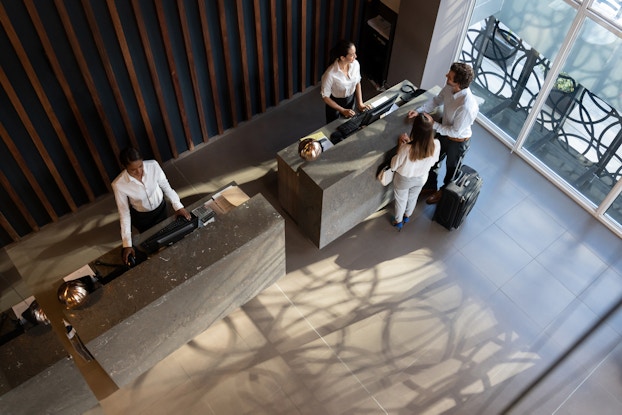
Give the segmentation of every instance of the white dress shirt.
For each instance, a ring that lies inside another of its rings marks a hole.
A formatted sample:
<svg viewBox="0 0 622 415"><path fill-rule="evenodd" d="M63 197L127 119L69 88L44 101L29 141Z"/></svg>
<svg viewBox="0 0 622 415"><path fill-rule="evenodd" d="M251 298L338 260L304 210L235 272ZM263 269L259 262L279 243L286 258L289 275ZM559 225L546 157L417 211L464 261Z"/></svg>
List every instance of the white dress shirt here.
<svg viewBox="0 0 622 415"><path fill-rule="evenodd" d="M361 82L360 65L356 59L350 65L347 77L340 69L337 61L326 70L321 79L321 95L323 98L332 96L336 98L345 98L351 96L355 92L357 84Z"/></svg>
<svg viewBox="0 0 622 415"><path fill-rule="evenodd" d="M438 139L434 139L434 148L433 155L416 161L411 161L409 157L410 151L410 145L404 144L399 146L397 154L391 159L391 169L404 177L409 178L420 177L428 174L431 167L438 161L440 154L440 142Z"/></svg>
<svg viewBox="0 0 622 415"><path fill-rule="evenodd" d="M472 134L471 127L477 116L479 109L476 99L469 88L465 88L454 94L451 86L447 85L437 95L423 104L417 111L430 113L439 106L443 106L443 115L442 124L435 122L434 129L442 135L455 138L470 138Z"/></svg>
<svg viewBox="0 0 622 415"><path fill-rule="evenodd" d="M122 171L112 183L113 190L120 217L121 233L123 247L132 247L132 242L131 227L130 206L140 212L148 212L157 208L162 203L164 195L170 201L174 210L176 211L184 207L178 195L171 187L166 176L157 161L153 160L143 160L143 175L142 182L129 175L126 169Z"/></svg>

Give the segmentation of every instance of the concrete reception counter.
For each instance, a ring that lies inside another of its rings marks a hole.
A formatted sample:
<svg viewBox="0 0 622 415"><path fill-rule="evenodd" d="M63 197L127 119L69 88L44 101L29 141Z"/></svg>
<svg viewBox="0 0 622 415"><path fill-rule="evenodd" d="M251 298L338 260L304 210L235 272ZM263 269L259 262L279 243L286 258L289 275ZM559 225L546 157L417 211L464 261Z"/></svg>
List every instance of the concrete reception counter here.
<svg viewBox="0 0 622 415"><path fill-rule="evenodd" d="M411 125L405 120L407 112L438 93L441 89L436 87L405 103L398 98L396 110L370 125L365 127L323 152L315 161L304 161L298 153L298 140L277 153L279 202L292 217L303 232L318 248L322 248L351 229L370 215L390 202L393 197L392 186L383 187L377 180L376 176L380 166L389 159L397 144L397 138L401 133L410 132ZM382 97L397 94L404 95L403 90L408 90L413 85L408 81L403 81L367 102L372 103ZM329 137L344 120L336 120L316 132Z"/></svg>

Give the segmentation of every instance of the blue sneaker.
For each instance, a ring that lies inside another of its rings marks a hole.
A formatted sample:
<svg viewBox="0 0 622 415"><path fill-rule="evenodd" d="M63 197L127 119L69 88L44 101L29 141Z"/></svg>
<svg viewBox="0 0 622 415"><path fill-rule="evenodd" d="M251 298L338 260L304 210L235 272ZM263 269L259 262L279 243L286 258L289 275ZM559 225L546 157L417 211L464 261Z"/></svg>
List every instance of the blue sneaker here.
<svg viewBox="0 0 622 415"><path fill-rule="evenodd" d="M396 222L396 221L394 217L392 217L391 222L392 226L393 226L399 231L401 231L403 227L403 223L405 222Z"/></svg>
<svg viewBox="0 0 622 415"><path fill-rule="evenodd" d="M408 216L404 216L403 219L403 223L405 224L409 222L409 218Z"/></svg>

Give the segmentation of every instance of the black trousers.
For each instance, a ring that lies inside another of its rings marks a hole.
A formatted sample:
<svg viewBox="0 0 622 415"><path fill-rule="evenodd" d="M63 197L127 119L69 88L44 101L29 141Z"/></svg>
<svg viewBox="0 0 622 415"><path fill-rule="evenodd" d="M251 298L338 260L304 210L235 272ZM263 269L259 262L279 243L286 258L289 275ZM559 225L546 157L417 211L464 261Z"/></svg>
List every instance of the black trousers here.
<svg viewBox="0 0 622 415"><path fill-rule="evenodd" d="M440 140L441 147L439 160L430 170L427 181L423 188L426 189L437 190L438 174L443 160L446 159L446 173L441 188L443 188L450 182L454 175L456 170L459 166L461 160L464 156L470 146L470 139L463 142L458 142L450 140L447 136L437 135L436 138Z"/></svg>
<svg viewBox="0 0 622 415"><path fill-rule="evenodd" d="M142 233L158 223L162 221L168 217L167 210L167 203L164 198L162 202L158 207L152 211L146 212L140 212L136 210L130 206L130 213L132 224L140 233Z"/></svg>
<svg viewBox="0 0 622 415"><path fill-rule="evenodd" d="M355 99L355 94L353 94L348 97L342 98L337 98L331 95L330 98L343 108L350 109L354 109ZM339 111L336 110L327 105L325 106L326 118L326 122L327 124L339 118L340 115Z"/></svg>

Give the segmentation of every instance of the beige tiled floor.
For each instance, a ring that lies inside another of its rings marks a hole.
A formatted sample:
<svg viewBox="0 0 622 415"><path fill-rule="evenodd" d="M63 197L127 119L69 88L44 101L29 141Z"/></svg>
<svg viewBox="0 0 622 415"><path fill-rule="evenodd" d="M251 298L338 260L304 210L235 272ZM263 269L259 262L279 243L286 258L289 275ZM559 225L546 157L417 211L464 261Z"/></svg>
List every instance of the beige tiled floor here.
<svg viewBox="0 0 622 415"><path fill-rule="evenodd" d="M287 276L130 383L103 399L88 414L386 414L498 414L572 345L622 294L622 242L478 125L466 163L479 170L485 181L479 201L461 229L449 232L431 220L433 208L420 203L411 222L399 234L389 224L389 210L380 211L322 250L315 249L286 214ZM323 123L323 108L316 90L312 90L227 133L206 146L165 166L173 184L187 201L235 179L248 194L262 193L278 208L274 154L300 136L318 128ZM622 357L622 316L618 313L597 331L521 401L512 413L545 414L622 413L620 361ZM7 254L33 290L45 285L50 272L67 273L118 243L114 205L108 197L7 250Z"/></svg>

